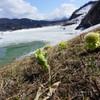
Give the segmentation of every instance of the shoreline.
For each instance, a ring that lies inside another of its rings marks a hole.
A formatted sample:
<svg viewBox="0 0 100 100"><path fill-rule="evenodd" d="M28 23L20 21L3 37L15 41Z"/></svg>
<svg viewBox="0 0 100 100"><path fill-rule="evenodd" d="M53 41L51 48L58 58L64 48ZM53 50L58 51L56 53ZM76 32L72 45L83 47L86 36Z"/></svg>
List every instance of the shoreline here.
<svg viewBox="0 0 100 100"><path fill-rule="evenodd" d="M66 42L71 40L81 35L82 34L89 32L94 30L95 31L94 29L98 29L100 26L100 24L99 24L97 25L96 25L85 30L79 32L75 35L67 40ZM14 61L13 59L4 65L2 66L0 66L0 69L5 66L8 65L9 65L10 62L14 62L19 61L25 58L30 57L35 54L36 50L34 51L33 51L27 54L17 58L14 58ZM59 43L60 42L53 44L52 45L50 44L53 48L54 47L58 45ZM44 45L41 49L43 50L44 46L45 47ZM45 28L46 28L46 27L45 26ZM41 27L41 29L42 29L42 28Z"/></svg>
<svg viewBox="0 0 100 100"><path fill-rule="evenodd" d="M78 32L74 30L74 27L77 25L74 25L66 27L65 31L64 29L63 31L63 26L59 26L61 25L57 26L51 26L33 29L27 29L29 30L25 29L20 31L21 30L19 30L12 32L5 32L3 36L1 37L4 38L0 40L0 44L1 48L6 46L7 49L7 46L12 45L16 44L14 45L18 46L17 45L19 46L19 44L23 44L24 42L24 44L31 43L33 41L43 41L47 43L48 42L51 46L55 46L56 45L60 43L58 42L69 40L75 37L77 33L75 32ZM23 55L19 57L16 58L18 59L18 60L26 56L29 56L35 52L37 50L33 51L33 50L31 51L26 54L26 53ZM69 27L73 28L71 29L70 31ZM71 31L71 30L73 31L73 35ZM21 51L18 51L18 55L19 53ZM15 56L14 58L13 56L13 59L17 57ZM10 60L9 61L9 62L13 60L12 59ZM8 52L8 48L7 51L4 53ZM10 53L14 55L16 54ZM16 52L17 47L15 50ZM1 60L2 62L2 57ZM5 57L4 59L6 59Z"/></svg>
<svg viewBox="0 0 100 100"><path fill-rule="evenodd" d="M81 35L82 34L89 32L94 30L94 31L100 27L100 24L96 25L85 30L81 31L78 32L77 30L78 33L73 36L66 41L66 42L71 40ZM1 68L7 65L11 62L14 62L19 61L25 58L32 56L34 53L35 55L36 49L35 51L31 51L31 52L20 57L14 58L14 61L13 59L11 60L7 63L2 66L0 66L0 68ZM52 44L48 43L53 47L54 47L58 45L60 43L58 42L54 44ZM43 50L44 46L45 47L44 45L41 49ZM56 25L55 27L57 27ZM46 27L45 28L46 30ZM41 29L42 29L42 28L41 27ZM36 30L37 30L37 29L36 28ZM28 31L28 30L27 29L27 31Z"/></svg>

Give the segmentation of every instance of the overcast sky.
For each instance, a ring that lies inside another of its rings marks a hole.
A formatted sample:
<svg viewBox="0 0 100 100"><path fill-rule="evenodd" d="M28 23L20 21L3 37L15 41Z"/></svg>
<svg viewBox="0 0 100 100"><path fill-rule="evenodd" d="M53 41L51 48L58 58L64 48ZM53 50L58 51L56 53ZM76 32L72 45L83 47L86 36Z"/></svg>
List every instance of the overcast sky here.
<svg viewBox="0 0 100 100"><path fill-rule="evenodd" d="M74 11L81 6L88 2L91 0L1 0L0 1L0 18L28 18L36 20L45 20L49 19L48 20L56 18L61 18L65 16L68 17L72 14L73 10ZM96 0L92 0L91 1L95 1Z"/></svg>

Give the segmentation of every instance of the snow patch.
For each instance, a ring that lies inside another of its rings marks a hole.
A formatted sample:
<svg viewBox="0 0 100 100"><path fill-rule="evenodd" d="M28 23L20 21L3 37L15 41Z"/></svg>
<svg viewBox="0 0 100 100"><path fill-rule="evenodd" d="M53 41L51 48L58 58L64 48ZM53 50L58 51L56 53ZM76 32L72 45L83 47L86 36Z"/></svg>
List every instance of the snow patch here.
<svg viewBox="0 0 100 100"><path fill-rule="evenodd" d="M94 4L90 4L84 7L80 10L75 13L77 14L87 14L89 10L90 10L93 5Z"/></svg>

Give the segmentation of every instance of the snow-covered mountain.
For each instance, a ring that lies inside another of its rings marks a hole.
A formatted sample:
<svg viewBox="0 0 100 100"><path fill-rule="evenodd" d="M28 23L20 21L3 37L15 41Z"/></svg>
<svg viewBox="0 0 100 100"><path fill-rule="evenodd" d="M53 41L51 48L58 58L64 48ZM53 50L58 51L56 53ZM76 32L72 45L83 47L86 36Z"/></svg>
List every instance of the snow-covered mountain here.
<svg viewBox="0 0 100 100"><path fill-rule="evenodd" d="M78 9L74 12L73 13L70 18L68 22L67 20L67 23L64 25L68 25L77 24L79 25L82 20L83 18L84 20L84 18L87 14L91 8L96 2L97 1L92 1L84 5Z"/></svg>
<svg viewBox="0 0 100 100"><path fill-rule="evenodd" d="M82 22L82 21L88 13L89 11L93 6L94 5L98 2L96 1L92 1L84 5L75 11L73 13L70 18L62 17L64 18L56 18L52 21L40 21L28 19L27 18L21 19L14 19L0 18L0 31L15 30L22 29L26 29L39 27L46 26L61 25L67 26L66 25L78 24L76 25L80 27L82 25L80 24L81 22L83 25L84 21ZM86 18L85 22L87 20Z"/></svg>
<svg viewBox="0 0 100 100"><path fill-rule="evenodd" d="M93 26L100 23L100 0L98 0L92 7L84 18L85 19L82 19L81 23L79 25L76 29L81 29L79 28L83 29Z"/></svg>

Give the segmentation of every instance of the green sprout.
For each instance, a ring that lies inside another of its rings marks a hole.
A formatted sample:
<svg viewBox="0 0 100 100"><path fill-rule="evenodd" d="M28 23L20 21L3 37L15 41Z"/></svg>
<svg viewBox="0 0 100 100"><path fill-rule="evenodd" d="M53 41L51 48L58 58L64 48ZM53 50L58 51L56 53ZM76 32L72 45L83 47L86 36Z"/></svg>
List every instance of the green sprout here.
<svg viewBox="0 0 100 100"><path fill-rule="evenodd" d="M44 50L47 50L52 47L48 44L44 47Z"/></svg>
<svg viewBox="0 0 100 100"><path fill-rule="evenodd" d="M97 75L99 75L99 72L96 72Z"/></svg>
<svg viewBox="0 0 100 100"><path fill-rule="evenodd" d="M67 43L65 42L60 42L58 46L59 49L63 49L67 48Z"/></svg>
<svg viewBox="0 0 100 100"><path fill-rule="evenodd" d="M96 79L99 78L95 76L92 78Z"/></svg>
<svg viewBox="0 0 100 100"><path fill-rule="evenodd" d="M94 50L100 46L100 40L99 42L100 38L99 40L99 34L94 32L91 32L87 34L87 36L86 34L84 38L85 40L86 45L90 50Z"/></svg>
<svg viewBox="0 0 100 100"><path fill-rule="evenodd" d="M38 62L43 68L48 69L48 66L46 58L46 53L42 52L41 49L38 49L36 52L36 57L38 61Z"/></svg>
<svg viewBox="0 0 100 100"><path fill-rule="evenodd" d="M51 87L51 69L49 65L47 64L46 53L45 54L42 50L41 52L41 49L38 49L36 52L36 56L38 63L39 64L40 64L42 68L48 69L49 75L49 84Z"/></svg>
<svg viewBox="0 0 100 100"><path fill-rule="evenodd" d="M93 67L95 65L94 62L94 56L92 56L91 59L91 66Z"/></svg>

